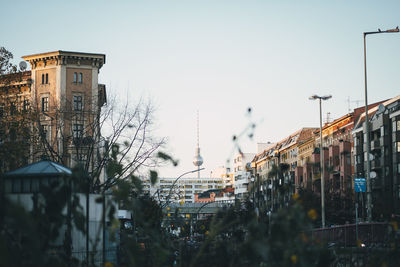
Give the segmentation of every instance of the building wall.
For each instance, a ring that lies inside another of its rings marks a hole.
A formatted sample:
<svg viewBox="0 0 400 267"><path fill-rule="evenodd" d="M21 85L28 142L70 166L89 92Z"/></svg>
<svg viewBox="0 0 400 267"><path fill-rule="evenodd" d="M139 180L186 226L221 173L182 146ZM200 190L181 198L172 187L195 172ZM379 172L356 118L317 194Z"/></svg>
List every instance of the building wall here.
<svg viewBox="0 0 400 267"><path fill-rule="evenodd" d="M157 201L161 203L170 202L179 203L177 202L190 203L194 203L196 193L202 193L208 190L213 189L221 189L225 188L225 181L221 178L188 178L182 177L174 184L175 178L159 178L156 184L152 185L151 184L148 178L143 178L144 193L154 197Z"/></svg>
<svg viewBox="0 0 400 267"><path fill-rule="evenodd" d="M239 153L234 157L233 162L233 170L234 180L235 197L238 199L243 199L247 196L248 192L248 185L251 179L251 175L252 173L250 168L250 164L253 159L255 155L255 153Z"/></svg>

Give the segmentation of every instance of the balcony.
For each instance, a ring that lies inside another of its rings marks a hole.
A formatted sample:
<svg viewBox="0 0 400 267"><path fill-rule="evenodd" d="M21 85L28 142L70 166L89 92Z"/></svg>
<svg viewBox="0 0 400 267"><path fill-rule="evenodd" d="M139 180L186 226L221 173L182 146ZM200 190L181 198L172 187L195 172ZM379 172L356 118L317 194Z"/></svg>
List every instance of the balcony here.
<svg viewBox="0 0 400 267"><path fill-rule="evenodd" d="M381 149L380 140L375 140L371 141L371 149L372 151L376 150L380 150Z"/></svg>
<svg viewBox="0 0 400 267"><path fill-rule="evenodd" d="M382 167L381 160L379 159L375 159L371 161L370 160L371 169L374 170L381 169Z"/></svg>

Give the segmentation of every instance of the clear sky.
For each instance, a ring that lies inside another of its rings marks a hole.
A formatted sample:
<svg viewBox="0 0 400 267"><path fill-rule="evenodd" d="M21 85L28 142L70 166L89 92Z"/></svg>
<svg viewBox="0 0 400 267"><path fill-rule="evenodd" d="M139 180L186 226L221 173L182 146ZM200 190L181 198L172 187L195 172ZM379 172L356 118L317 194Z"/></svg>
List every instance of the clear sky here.
<svg viewBox="0 0 400 267"><path fill-rule="evenodd" d="M169 142L167 151L180 161L178 167L163 167L159 175L174 177L193 168L192 162L196 144L196 112L200 112L200 145L205 169L201 176L207 176L213 168L225 165L233 150L232 136L245 128L249 119L246 115L247 108L251 107L253 111L251 119L257 123L254 140L243 139L240 143L245 152L256 152L256 142L279 141L302 127L319 127L318 102L307 100L311 94L332 94L333 98L323 104L324 118L329 111L332 119L345 115L349 108L348 99L364 104L363 42L362 33L366 31L383 30L400 26L400 1L294 1L284 0L268 1L236 0L126 1L4 1L0 2L0 45L13 52L17 63L22 55L58 50L106 53L107 61L100 73L100 82L106 84L109 91L134 100L142 96L152 98L156 106L157 136L168 136ZM369 103L400 95L400 33L369 36L367 44ZM350 107L355 109L357 102L351 102Z"/></svg>

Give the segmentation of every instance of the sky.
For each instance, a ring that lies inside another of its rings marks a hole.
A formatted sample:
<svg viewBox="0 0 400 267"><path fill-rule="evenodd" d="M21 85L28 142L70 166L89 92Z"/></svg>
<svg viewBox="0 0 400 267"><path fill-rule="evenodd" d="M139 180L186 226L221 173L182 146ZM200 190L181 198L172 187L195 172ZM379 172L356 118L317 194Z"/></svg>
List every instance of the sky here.
<svg viewBox="0 0 400 267"><path fill-rule="evenodd" d="M13 52L17 64L21 56L48 51L63 50L106 54L106 63L100 71L99 82L106 84L108 92L135 103L140 98L151 99L156 108L154 135L168 138L168 143L164 150L180 161L177 167L165 166L158 169L160 176L173 177L194 169L192 162L197 141L197 110L199 114L201 154L204 160L202 177L207 177L214 168L230 165L227 161L237 152L231 137L242 132L249 123L255 123L254 137L250 140L246 133L238 142L243 152L256 152L256 142L278 142L302 127L319 127L319 102L307 100L309 96L331 94L333 98L323 103L324 121L329 111L331 119L335 119L364 104L363 32L389 29L400 25L400 1L312 1L268 0L224 1L220 0L104 1L15 1L3 0L0 4L0 45ZM367 36L368 100L371 103L400 95L400 32ZM252 110L251 115L247 114L248 107Z"/></svg>

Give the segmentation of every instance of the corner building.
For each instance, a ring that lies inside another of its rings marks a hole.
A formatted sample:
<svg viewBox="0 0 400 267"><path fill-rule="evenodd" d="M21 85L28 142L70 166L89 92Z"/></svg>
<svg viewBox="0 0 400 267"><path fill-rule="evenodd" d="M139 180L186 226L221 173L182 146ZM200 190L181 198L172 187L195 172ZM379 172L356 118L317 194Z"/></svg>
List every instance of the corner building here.
<svg viewBox="0 0 400 267"><path fill-rule="evenodd" d="M0 104L4 107L9 102L16 106L26 108L36 115L32 124L41 138L38 142L31 142L29 157L29 162L34 162L44 158L52 160L71 168L78 162L84 163L89 171L94 166L100 154L101 138L99 121L101 108L106 103L106 96L105 85L99 84L98 79L100 69L105 63L105 54L99 54L63 51L57 51L23 56L22 58L30 64L32 70L23 72L24 79L22 79L25 89L21 91L20 81L12 78L7 84L3 82L0 86L3 102ZM11 86L17 88L11 93L3 88ZM2 76L11 76L16 74L11 74Z"/></svg>

